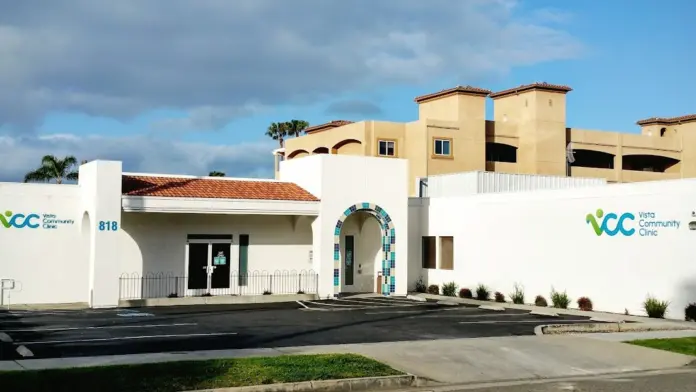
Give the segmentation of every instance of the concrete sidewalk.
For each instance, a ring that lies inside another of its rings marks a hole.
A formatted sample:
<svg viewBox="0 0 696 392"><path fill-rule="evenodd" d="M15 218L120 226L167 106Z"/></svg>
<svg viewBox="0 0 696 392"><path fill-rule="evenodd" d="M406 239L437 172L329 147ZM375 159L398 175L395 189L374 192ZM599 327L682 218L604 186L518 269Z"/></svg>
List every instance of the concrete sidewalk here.
<svg viewBox="0 0 696 392"><path fill-rule="evenodd" d="M292 354L343 353L357 353L379 360L403 371L444 383L458 384L463 383L563 377L675 368L687 365L696 358L688 356L619 343L578 336L559 335L555 336L539 336L457 339L385 343L294 347L270 349L228 350L91 357L27 360L0 362L0 370L60 368L83 366L108 365L258 356L272 356Z"/></svg>

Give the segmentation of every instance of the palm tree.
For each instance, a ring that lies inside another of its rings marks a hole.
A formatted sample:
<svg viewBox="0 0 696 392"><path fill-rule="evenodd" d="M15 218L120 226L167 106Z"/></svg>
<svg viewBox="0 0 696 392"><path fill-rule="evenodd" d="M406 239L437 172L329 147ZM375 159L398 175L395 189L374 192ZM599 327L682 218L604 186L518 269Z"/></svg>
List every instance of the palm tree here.
<svg viewBox="0 0 696 392"><path fill-rule="evenodd" d="M283 148L285 139L288 134L287 122L278 122L280 123L273 122L269 126L265 134L270 137L274 140L278 140L281 148Z"/></svg>
<svg viewBox="0 0 696 392"><path fill-rule="evenodd" d="M307 121L294 119L286 123L287 131L288 136L295 136L293 137L301 136L304 131L309 127L309 123Z"/></svg>
<svg viewBox="0 0 696 392"><path fill-rule="evenodd" d="M212 171L210 172L209 172L208 176L213 177L225 177L225 173L220 171Z"/></svg>
<svg viewBox="0 0 696 392"><path fill-rule="evenodd" d="M62 184L64 180L74 181L78 179L78 172L76 168L77 164L77 159L73 156L66 156L66 158L60 159L52 155L47 155L42 158L41 166L37 169L26 174L25 177L24 182L49 182L53 180L58 184Z"/></svg>

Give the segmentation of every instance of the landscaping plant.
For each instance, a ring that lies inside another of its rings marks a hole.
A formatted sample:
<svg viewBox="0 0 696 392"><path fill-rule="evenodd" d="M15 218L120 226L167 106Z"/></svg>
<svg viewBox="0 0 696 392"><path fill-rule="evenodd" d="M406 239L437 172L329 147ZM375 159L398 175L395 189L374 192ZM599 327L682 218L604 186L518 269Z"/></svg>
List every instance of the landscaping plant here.
<svg viewBox="0 0 696 392"><path fill-rule="evenodd" d="M479 300L486 301L490 300L490 291L487 286L483 284L479 284L476 290L476 299Z"/></svg>
<svg viewBox="0 0 696 392"><path fill-rule="evenodd" d="M685 320L688 321L696 321L696 302L692 303L690 303L685 309Z"/></svg>
<svg viewBox="0 0 696 392"><path fill-rule="evenodd" d="M511 299L514 304L524 304L525 296L523 287L522 287L516 283L515 283L514 287L514 291L510 296Z"/></svg>
<svg viewBox="0 0 696 392"><path fill-rule="evenodd" d="M423 280L421 276L418 281L416 283L416 289L415 291L419 293L425 293L427 292L427 288L426 285Z"/></svg>
<svg viewBox="0 0 696 392"><path fill-rule="evenodd" d="M504 294L503 294L500 292L495 292L494 297L496 302L502 303L506 302Z"/></svg>
<svg viewBox="0 0 696 392"><path fill-rule="evenodd" d="M429 286L428 287L427 291L429 294L438 295L439 295L440 291L439 290L439 286L434 284Z"/></svg>
<svg viewBox="0 0 696 392"><path fill-rule="evenodd" d="M590 298L586 297L582 297L577 300L577 301L579 309L585 311L592 311L593 309L593 304Z"/></svg>
<svg viewBox="0 0 696 392"><path fill-rule="evenodd" d="M454 282L448 282L450 283L445 283L442 287L442 294L446 296L450 296L452 297L456 296L458 285Z"/></svg>
<svg viewBox="0 0 696 392"><path fill-rule="evenodd" d="M459 297L462 298L471 299L473 298L473 294L471 290L467 288L461 288L459 292Z"/></svg>
<svg viewBox="0 0 696 392"><path fill-rule="evenodd" d="M552 305L554 308L567 309L571 302L569 297L566 292L558 292L553 288L551 294Z"/></svg>
<svg viewBox="0 0 696 392"><path fill-rule="evenodd" d="M548 305L547 301L543 296L539 295L537 295L535 299L535 306L542 307L547 307Z"/></svg>
<svg viewBox="0 0 696 392"><path fill-rule="evenodd" d="M666 312L669 305L669 301L661 301L651 296L649 296L642 305L649 318L664 318Z"/></svg>

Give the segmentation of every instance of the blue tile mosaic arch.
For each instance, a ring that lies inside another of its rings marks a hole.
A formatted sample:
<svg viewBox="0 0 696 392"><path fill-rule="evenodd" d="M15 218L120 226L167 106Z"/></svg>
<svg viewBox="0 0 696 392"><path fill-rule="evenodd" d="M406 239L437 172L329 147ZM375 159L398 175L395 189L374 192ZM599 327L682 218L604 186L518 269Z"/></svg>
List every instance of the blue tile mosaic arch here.
<svg viewBox="0 0 696 392"><path fill-rule="evenodd" d="M386 211L376 204L363 202L354 205L346 209L335 225L334 238L334 293L338 294L340 287L341 256L340 251L340 240L342 227L346 219L352 214L358 211L363 211L368 213L375 217L379 222L382 232L382 248L383 252L382 263L382 273L383 277L381 291L383 295L389 295L395 292L395 268L396 252L395 241L396 241L394 225L391 218Z"/></svg>

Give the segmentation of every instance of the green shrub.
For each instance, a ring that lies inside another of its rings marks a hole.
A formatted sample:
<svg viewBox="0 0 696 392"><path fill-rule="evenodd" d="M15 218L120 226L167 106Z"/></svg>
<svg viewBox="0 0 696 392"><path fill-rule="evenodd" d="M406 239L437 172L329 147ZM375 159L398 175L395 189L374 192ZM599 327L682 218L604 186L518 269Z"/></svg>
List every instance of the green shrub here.
<svg viewBox="0 0 696 392"><path fill-rule="evenodd" d="M473 298L473 294L471 290L467 288L461 288L459 292L459 297L462 298L471 299Z"/></svg>
<svg viewBox="0 0 696 392"><path fill-rule="evenodd" d="M439 290L439 286L434 284L429 286L427 290L429 294L438 295L439 295L440 291Z"/></svg>
<svg viewBox="0 0 696 392"><path fill-rule="evenodd" d="M537 295L535 299L535 306L542 307L547 307L548 305L547 301L543 296L539 295Z"/></svg>
<svg viewBox="0 0 696 392"><path fill-rule="evenodd" d="M419 293L426 293L427 291L427 287L422 278L422 276L416 283L415 291Z"/></svg>
<svg viewBox="0 0 696 392"><path fill-rule="evenodd" d="M511 300L515 304L524 304L525 302L525 298L524 291L523 287L515 283L514 289L513 293L509 295Z"/></svg>
<svg viewBox="0 0 696 392"><path fill-rule="evenodd" d="M569 297L566 292L558 292L554 289L552 289L551 296L552 305L554 308L567 309L571 302Z"/></svg>
<svg viewBox="0 0 696 392"><path fill-rule="evenodd" d="M505 295L500 292L495 292L494 297L496 302L502 303L506 302L505 297Z"/></svg>
<svg viewBox="0 0 696 392"><path fill-rule="evenodd" d="M442 294L446 296L450 296L452 297L456 296L458 287L456 283L454 282L451 282L443 284L442 289Z"/></svg>
<svg viewBox="0 0 696 392"><path fill-rule="evenodd" d="M585 311L592 311L593 309L593 304L590 298L586 297L582 297L577 300L577 301L579 309Z"/></svg>
<svg viewBox="0 0 696 392"><path fill-rule="evenodd" d="M643 307L649 318L664 318L667 311L669 305L669 301L661 301L651 296L650 296L643 302Z"/></svg>
<svg viewBox="0 0 696 392"><path fill-rule="evenodd" d="M688 321L696 321L696 302L694 302L685 307L685 320Z"/></svg>
<svg viewBox="0 0 696 392"><path fill-rule="evenodd" d="M476 290L476 299L479 300L486 301L490 300L490 295L491 293L488 287L483 284L479 284Z"/></svg>

